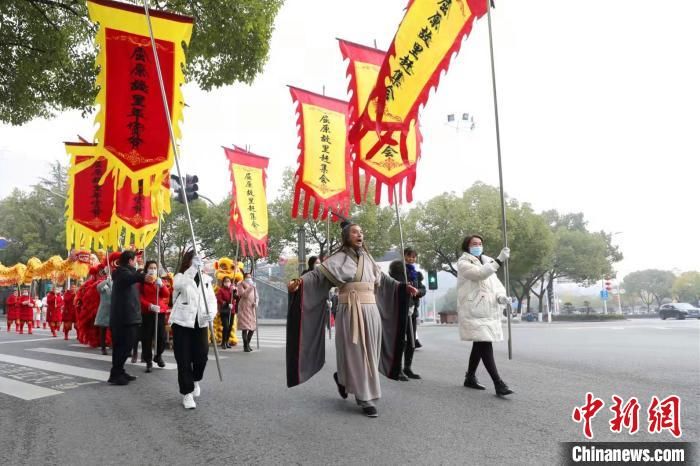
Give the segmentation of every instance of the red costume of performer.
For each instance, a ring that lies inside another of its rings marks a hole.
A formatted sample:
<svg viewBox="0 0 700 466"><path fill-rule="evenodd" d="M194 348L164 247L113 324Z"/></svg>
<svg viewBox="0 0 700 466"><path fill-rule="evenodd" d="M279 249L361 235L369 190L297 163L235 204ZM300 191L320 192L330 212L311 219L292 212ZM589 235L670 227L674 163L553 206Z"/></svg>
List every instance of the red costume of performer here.
<svg viewBox="0 0 700 466"><path fill-rule="evenodd" d="M76 329L79 337L80 342L94 348L98 347L100 343L100 330L94 324L100 301L100 296L96 287L105 278L99 274L100 266L90 268L89 277L78 291L77 298L80 307L77 313Z"/></svg>
<svg viewBox="0 0 700 466"><path fill-rule="evenodd" d="M25 322L27 324L28 330L28 334L32 334L33 327L34 313L34 302L29 295L29 291L24 290L21 297L19 297L19 312L20 328L19 333L23 334Z"/></svg>
<svg viewBox="0 0 700 466"><path fill-rule="evenodd" d="M64 303L63 298L60 293L52 290L47 295L47 320L51 329L52 334L55 338L61 326Z"/></svg>
<svg viewBox="0 0 700 466"><path fill-rule="evenodd" d="M10 332L12 323L15 323L15 331L18 332L19 330L19 297L17 291L13 291L13 294L7 298L6 303L7 331Z"/></svg>
<svg viewBox="0 0 700 466"><path fill-rule="evenodd" d="M64 339L68 341L68 336L73 327L73 323L76 322L76 311L75 307L76 291L76 285L71 285L71 289L65 292L63 297L64 301L64 309L62 317L63 325ZM76 333L77 331L77 324L76 326Z"/></svg>

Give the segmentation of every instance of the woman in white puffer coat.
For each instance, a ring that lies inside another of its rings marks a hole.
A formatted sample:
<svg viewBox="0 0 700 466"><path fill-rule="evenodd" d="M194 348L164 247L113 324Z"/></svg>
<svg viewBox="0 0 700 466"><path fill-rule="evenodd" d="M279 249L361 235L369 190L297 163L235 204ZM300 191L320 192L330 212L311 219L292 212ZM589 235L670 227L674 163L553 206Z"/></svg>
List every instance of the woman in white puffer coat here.
<svg viewBox="0 0 700 466"><path fill-rule="evenodd" d="M201 388L199 383L202 379L207 360L209 343L208 332L209 322L213 320L217 310L217 303L210 276L197 273L203 262L191 250L184 254L179 271L173 278L173 306L169 321L173 334L173 345L174 355L177 363L179 391L183 396L183 406L187 409L196 409L195 397L199 397L201 393ZM208 314L202 291L203 287L208 307Z"/></svg>
<svg viewBox="0 0 700 466"><path fill-rule="evenodd" d="M472 235L464 239L462 246L464 253L457 262L458 280L458 311L460 336L463 341L474 341L464 383L465 387L484 390L484 386L479 383L476 377L476 371L480 361L482 361L494 383L497 395L502 396L514 393L501 379L496 368L492 343L503 340L501 318L504 306L509 300L505 288L496 275L503 262L509 258L510 250L504 247L498 257L493 259L483 254L483 238L478 235Z"/></svg>

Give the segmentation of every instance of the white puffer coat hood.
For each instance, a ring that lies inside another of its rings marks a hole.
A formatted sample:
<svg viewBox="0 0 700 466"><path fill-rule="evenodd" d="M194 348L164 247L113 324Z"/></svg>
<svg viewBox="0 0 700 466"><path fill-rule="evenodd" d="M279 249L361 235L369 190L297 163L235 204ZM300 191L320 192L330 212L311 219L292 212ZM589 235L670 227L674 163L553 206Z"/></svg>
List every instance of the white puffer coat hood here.
<svg viewBox="0 0 700 466"><path fill-rule="evenodd" d="M502 312L504 307L497 302L498 296L506 296L506 290L496 275L499 265L495 260L485 255L481 256L483 263L476 257L465 252L457 262L458 278L458 310L460 338L466 341L503 341L503 335L501 323Z"/></svg>

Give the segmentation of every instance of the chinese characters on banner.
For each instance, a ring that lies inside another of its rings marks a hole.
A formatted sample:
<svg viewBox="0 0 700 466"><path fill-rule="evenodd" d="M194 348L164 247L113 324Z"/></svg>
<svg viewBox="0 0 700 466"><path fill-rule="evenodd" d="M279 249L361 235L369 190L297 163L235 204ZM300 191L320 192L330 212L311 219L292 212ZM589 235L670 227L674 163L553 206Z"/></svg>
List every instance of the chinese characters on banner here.
<svg viewBox="0 0 700 466"><path fill-rule="evenodd" d="M96 156L96 145L84 142L65 143L66 150L71 158L68 174L68 193L66 217L66 246L68 251L75 247L89 249L97 249L102 245L113 245L112 215L114 211L115 193L113 177L107 176L104 182L100 184L107 171L107 163L104 157Z"/></svg>
<svg viewBox="0 0 700 466"><path fill-rule="evenodd" d="M96 135L98 154L106 158L108 164L107 172L112 173L120 189L128 178L134 193L141 189L143 195L150 196L153 188L160 189L163 177L173 165L173 153L146 19L142 7L106 0L87 0L89 18L100 26L96 38L99 49L97 60L99 71L96 84L99 90L96 100L99 110L95 121L100 125ZM183 105L183 99L180 87L184 81L183 69L185 58L182 44L188 44L192 31L192 18L160 11L151 10L151 20L175 137L179 139Z"/></svg>
<svg viewBox="0 0 700 466"><path fill-rule="evenodd" d="M437 87L441 73L448 69L451 58L459 49L463 39L471 30L473 21L487 13L487 0L411 0L378 73L377 80L366 106L352 129L350 139L354 144L370 131L380 132L380 139L389 137L391 131L400 131L401 138L399 142L402 146L406 144L411 123L416 119L418 108L426 102L431 88ZM408 150L400 150L403 160L408 162ZM376 153L368 158L377 157Z"/></svg>
<svg viewBox="0 0 700 466"><path fill-rule="evenodd" d="M69 187L66 216L66 245L68 250L75 248L95 250L102 247L119 248L119 238L125 234L125 244L131 244L140 249L145 247L152 239L157 232L156 196L169 196L169 187L152 191L152 196L147 196L143 193L142 182L138 182L137 193L132 193L130 181L117 190L114 177L107 173L107 161L101 155L97 155L97 145L83 142L66 144L66 150L71 156L68 181Z"/></svg>
<svg viewBox="0 0 700 466"><path fill-rule="evenodd" d="M299 166L297 171L292 211L292 217L297 218L302 191L304 195L302 217L309 218L310 200L315 200L311 214L312 219L325 218L331 209L339 213L347 213L349 209L348 179L350 171L350 149L347 139L348 124L347 117L349 105L345 102L296 88L290 87L292 98L297 104L300 155L298 160Z"/></svg>
<svg viewBox="0 0 700 466"><path fill-rule="evenodd" d="M661 400L656 395L651 398L647 413L647 432L653 434L669 431L675 438L680 438L682 433L681 426L681 398L673 394ZM610 431L614 433L620 433L625 429L630 435L638 432L641 424L640 417L641 406L637 397L631 397L626 403L620 396L612 395L613 404L610 409L614 416L609 422ZM595 417L605 406L605 402L589 392L586 396L586 401L584 405L575 407L572 413L572 421L583 424L583 434L588 440L593 438L592 422Z"/></svg>
<svg viewBox="0 0 700 466"><path fill-rule="evenodd" d="M394 185L399 184L399 198L396 202L401 202L403 195L402 189L405 180L406 198L408 202L412 202L412 193L416 178L416 167L420 154L420 145L421 139L417 119L411 122L405 146L400 146L401 134L399 130L386 133L386 137L380 141L375 131L367 131L357 143L352 145L353 152L352 169L355 202L359 204L366 198L367 188L372 177L377 180L374 203L380 203L383 186L387 187L389 203L394 203ZM366 106L370 94L376 82L380 67L385 57L385 53L379 50L339 39L340 48L344 59L348 60L348 74L350 78L349 90L351 94L350 107L350 122L357 121ZM365 171L365 183L363 190L360 185L360 169ZM408 151L406 157L401 157L400 150Z"/></svg>
<svg viewBox="0 0 700 466"><path fill-rule="evenodd" d="M244 255L254 257L267 257L268 233L268 209L266 195L266 172L269 160L268 158L253 154L235 145L233 149L223 147L230 166L232 186L232 196L229 229L231 239L239 242Z"/></svg>

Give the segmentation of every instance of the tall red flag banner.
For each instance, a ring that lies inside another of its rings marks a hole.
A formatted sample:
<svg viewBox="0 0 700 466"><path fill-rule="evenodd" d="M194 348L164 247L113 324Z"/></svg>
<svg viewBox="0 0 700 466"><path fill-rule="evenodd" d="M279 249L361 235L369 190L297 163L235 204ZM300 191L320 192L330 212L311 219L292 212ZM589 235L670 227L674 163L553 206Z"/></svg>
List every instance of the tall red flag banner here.
<svg viewBox="0 0 700 466"><path fill-rule="evenodd" d="M302 191L304 195L302 215L305 219L309 218L310 202L314 201L311 217L318 220L319 215L325 219L330 209L340 213L348 213L349 206L350 146L347 139L348 129L348 103L340 100L324 96L290 86L290 91L293 99L297 104L297 126L299 130L299 155L291 217L297 218Z"/></svg>
<svg viewBox="0 0 700 466"><path fill-rule="evenodd" d="M353 155L352 164L353 182L355 202L359 204L366 196L367 188L372 177L376 180L375 203L380 203L383 186L386 186L389 202L394 203L394 186L399 185L399 203L403 198L403 186L405 181L406 201L411 202L416 179L416 168L420 153L421 137L416 119L409 128L407 142L403 147L399 143L401 135L400 131L387 132L387 137L380 140L375 131L368 131L356 142L352 145ZM339 40L340 49L344 59L348 60L347 72L350 77L349 90L351 95L350 104L350 121L354 122L358 120L365 107L376 82L379 70L387 54L380 50L343 40ZM360 187L360 168L365 172L365 180L364 191ZM406 150L407 154L401 155L400 150Z"/></svg>
<svg viewBox="0 0 700 466"><path fill-rule="evenodd" d="M228 160L231 175L232 187L232 194L229 230L231 239L239 242L244 255L252 257L258 256L263 257L267 256L268 246L268 208L266 196L266 172L268 165L269 159L252 153L234 145L233 149L224 147L225 154Z"/></svg>
<svg viewBox="0 0 700 466"><path fill-rule="evenodd" d="M448 69L452 56L459 51L464 37L470 33L474 20L487 12L487 0L410 0L404 16L378 73L378 77L367 104L351 133L351 141L358 141L369 131L377 131L381 138L390 138L390 131L400 131L402 148L400 152L405 161L409 151L402 149L406 146L411 122L416 119L419 107L427 101L430 90L438 85L440 74Z"/></svg>
<svg viewBox="0 0 700 466"><path fill-rule="evenodd" d="M87 0L89 18L100 26L96 38L99 51L97 58L98 73L97 84L99 90L96 100L99 110L96 117L99 128L96 135L99 154L108 160L108 172L113 172L119 189L129 178L132 191L150 195L152 188L161 186L163 175L172 167L174 154L171 144L147 22L143 7L107 0ZM151 9L150 15L170 113L176 140L180 138L180 124L184 102L180 87L184 82L183 68L185 61L183 45L188 43L192 32L192 18Z"/></svg>
<svg viewBox="0 0 700 466"><path fill-rule="evenodd" d="M68 196L66 204L66 249L70 250L74 248L81 249L96 250L100 247L109 246L114 246L115 240L112 225L112 218L115 200L115 185L113 177L108 174L102 185L100 182L107 172L107 161L104 157L96 155L96 144L84 142L65 143L66 150L71 158L68 174Z"/></svg>

